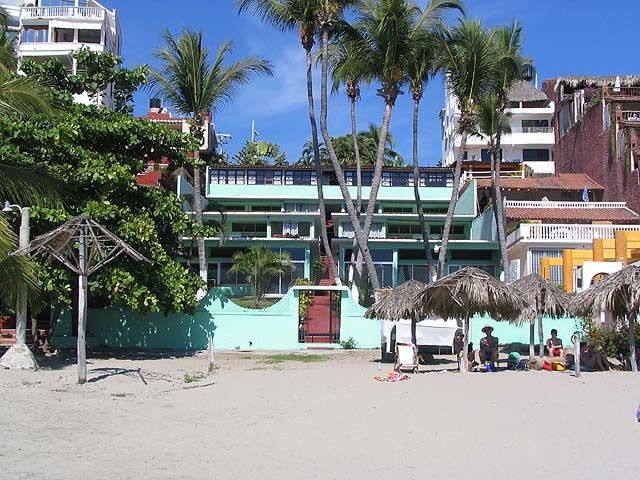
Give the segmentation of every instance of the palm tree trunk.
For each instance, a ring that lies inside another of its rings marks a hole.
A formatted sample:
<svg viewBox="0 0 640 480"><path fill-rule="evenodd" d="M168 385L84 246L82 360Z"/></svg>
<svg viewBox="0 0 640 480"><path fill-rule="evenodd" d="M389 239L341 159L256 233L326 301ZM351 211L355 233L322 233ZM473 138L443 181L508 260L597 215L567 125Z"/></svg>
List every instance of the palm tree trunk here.
<svg viewBox="0 0 640 480"><path fill-rule="evenodd" d="M203 298L208 289L208 270L205 246L205 242L203 234L200 232L197 237L197 241L199 264L199 273L204 283L204 287L198 292L199 299ZM201 176L200 167L194 166L193 170L194 188L194 205L196 222L199 226L203 226L203 216L202 195ZM194 160L195 166L199 163L200 154L197 149L194 153Z"/></svg>
<svg viewBox="0 0 640 480"><path fill-rule="evenodd" d="M351 118L352 136L356 166L356 176L357 190L356 209L359 217L362 207L362 168L358 141L357 136L356 107L356 101L353 97L351 100ZM359 250L357 242L354 235L354 241L353 241L350 267L351 275L353 298L359 299L359 287L361 279L361 274L362 266L358 272L355 268Z"/></svg>
<svg viewBox="0 0 640 480"><path fill-rule="evenodd" d="M413 123L413 165L414 187L414 193L418 216L425 254L429 272L426 284L431 283L436 274L436 270L429 242L429 238L426 229L423 206L421 200L419 191L420 177L419 172L418 149L419 106L420 100L414 100Z"/></svg>
<svg viewBox="0 0 640 480"><path fill-rule="evenodd" d="M328 237L326 221L326 210L324 200L322 180L322 170L317 127L317 123L315 117L315 110L313 92L312 67L312 58L311 49L306 49L306 68L307 90L309 110L309 116L312 134L312 141L317 182L317 190L319 207L321 238L325 253L328 259L328 264L329 276L334 279L338 279L337 271Z"/></svg>
<svg viewBox="0 0 640 480"><path fill-rule="evenodd" d="M496 220L498 237L501 259L501 264L504 275L504 282L510 281L508 256L506 242L505 221L502 197L500 186L500 174L502 158L501 143L501 133L499 130L496 137L496 150L493 155L494 159L495 167L492 177L492 183L494 199L494 212ZM495 157L496 153L498 157L496 161Z"/></svg>
<svg viewBox="0 0 640 480"><path fill-rule="evenodd" d="M330 160L335 171L336 176L354 232L355 237L366 264L371 284L374 290L378 290L380 286L374 264L368 246L368 235L364 235L352 200L345 181L341 166L337 158L327 126L327 98L328 94L327 89L328 67L328 47L329 33L327 28L323 28L322 39L322 60L321 83L321 116L320 123L321 131Z"/></svg>
<svg viewBox="0 0 640 480"><path fill-rule="evenodd" d="M448 243L453 219L453 215L457 204L462 168L462 161L467 142L468 133L466 129L463 129L461 136L461 145L457 156L451 197L445 220L438 260L438 278L444 277L445 264L447 259Z"/></svg>

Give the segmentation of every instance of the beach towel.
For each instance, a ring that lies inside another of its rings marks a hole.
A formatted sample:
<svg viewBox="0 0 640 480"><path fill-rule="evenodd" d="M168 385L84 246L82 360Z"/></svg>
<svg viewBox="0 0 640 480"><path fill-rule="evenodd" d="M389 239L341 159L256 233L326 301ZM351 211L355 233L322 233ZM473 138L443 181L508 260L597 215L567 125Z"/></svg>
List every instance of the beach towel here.
<svg viewBox="0 0 640 480"><path fill-rule="evenodd" d="M393 371L384 376L374 376L375 381L388 382L397 382L411 379L408 374L401 373Z"/></svg>

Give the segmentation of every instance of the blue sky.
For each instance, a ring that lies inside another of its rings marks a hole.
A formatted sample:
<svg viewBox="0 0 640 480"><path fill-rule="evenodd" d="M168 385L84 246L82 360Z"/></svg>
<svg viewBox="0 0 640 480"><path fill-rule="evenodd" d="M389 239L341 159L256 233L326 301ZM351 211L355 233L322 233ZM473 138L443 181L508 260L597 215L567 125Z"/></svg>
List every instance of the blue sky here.
<svg viewBox="0 0 640 480"><path fill-rule="evenodd" d="M271 61L275 68L275 77L260 78L238 95L234 102L216 111L217 132L232 134L232 139L225 149L232 154L239 150L251 134L251 121L255 120L260 138L280 144L286 152L289 162L298 160L303 143L310 137L306 97L304 52L295 33L281 33L263 24L250 14L237 15L236 0L183 0L178 2L143 0L102 0L106 7L118 9L123 30L123 55L127 66L148 63L154 65L153 51L161 44L161 33L166 27L176 34L184 27L204 30L206 45L214 52L223 40L233 40L235 47L233 58L257 53ZM608 2L589 0L559 2L555 0L467 0L468 16L481 19L486 26L506 24L517 18L523 23L525 40L524 53L534 59L540 79L573 74L638 74L637 29L620 19L640 19L640 0L615 0ZM443 105L442 81L436 78L427 88L421 111L420 164L433 165L440 159L440 128L438 114ZM411 97L405 93L397 102L390 128L396 140L396 148L409 162L411 158ZM336 136L350 132L349 103L342 93L331 97L329 109L329 126L331 135ZM373 90L364 92L358 106L359 128L364 129L370 122L381 123L383 103ZM136 114L146 114L149 92L140 92L136 98ZM319 87L315 96L319 101Z"/></svg>

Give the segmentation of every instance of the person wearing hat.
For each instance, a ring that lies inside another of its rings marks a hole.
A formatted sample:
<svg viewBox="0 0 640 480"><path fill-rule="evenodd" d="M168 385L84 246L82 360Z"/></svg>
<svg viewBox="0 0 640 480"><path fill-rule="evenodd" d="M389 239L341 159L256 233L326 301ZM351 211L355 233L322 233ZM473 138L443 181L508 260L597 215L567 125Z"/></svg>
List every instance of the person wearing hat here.
<svg viewBox="0 0 640 480"><path fill-rule="evenodd" d="M491 335L494 329L491 325L486 324L482 329L482 332L486 335L480 340L479 359L481 364L485 363L490 362L496 363L498 358L498 338Z"/></svg>

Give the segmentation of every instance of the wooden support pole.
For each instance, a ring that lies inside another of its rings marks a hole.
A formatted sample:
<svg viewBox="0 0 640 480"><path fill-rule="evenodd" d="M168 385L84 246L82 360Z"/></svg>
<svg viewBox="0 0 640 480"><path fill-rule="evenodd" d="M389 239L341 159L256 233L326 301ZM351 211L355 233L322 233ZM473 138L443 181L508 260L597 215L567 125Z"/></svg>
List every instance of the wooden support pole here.
<svg viewBox="0 0 640 480"><path fill-rule="evenodd" d="M543 317L541 314L538 318L538 328L539 350L539 356L543 357L544 353L544 340L543 321Z"/></svg>
<svg viewBox="0 0 640 480"><path fill-rule="evenodd" d="M530 358L534 356L535 356L535 320L532 319L530 322L530 337L529 354Z"/></svg>
<svg viewBox="0 0 640 480"><path fill-rule="evenodd" d="M593 239L592 245L593 247L593 261L596 262L604 262L604 246L603 239Z"/></svg>
<svg viewBox="0 0 640 480"><path fill-rule="evenodd" d="M460 367L460 372L464 373L468 373L468 357L469 335L469 324L470 320L468 314L463 320L463 330L464 336L463 347L462 364Z"/></svg>
<svg viewBox="0 0 640 480"><path fill-rule="evenodd" d="M635 330L635 325L637 314L633 314L628 316L628 320L629 326L628 332L630 345L630 361L631 371L636 372L638 371L638 367L636 359L636 353Z"/></svg>
<svg viewBox="0 0 640 480"><path fill-rule="evenodd" d="M564 289L568 294L572 294L574 289L573 288L573 249L563 249L563 277Z"/></svg>
<svg viewBox="0 0 640 480"><path fill-rule="evenodd" d="M615 231L615 261L622 262L625 267L627 264L627 232L623 231Z"/></svg>
<svg viewBox="0 0 640 480"><path fill-rule="evenodd" d="M574 356L574 361L575 375L576 377L580 377L580 336L578 331L574 335L574 347L575 351Z"/></svg>
<svg viewBox="0 0 640 480"><path fill-rule="evenodd" d="M214 342L213 335L212 333L208 333L208 373L212 373L214 369Z"/></svg>
<svg viewBox="0 0 640 480"><path fill-rule="evenodd" d="M86 350L86 341L85 336L86 332L88 284L87 271L88 258L87 257L87 230L85 226L80 229L78 255L79 276L78 281L78 324L77 347L78 379L78 384L84 384L87 379Z"/></svg>

